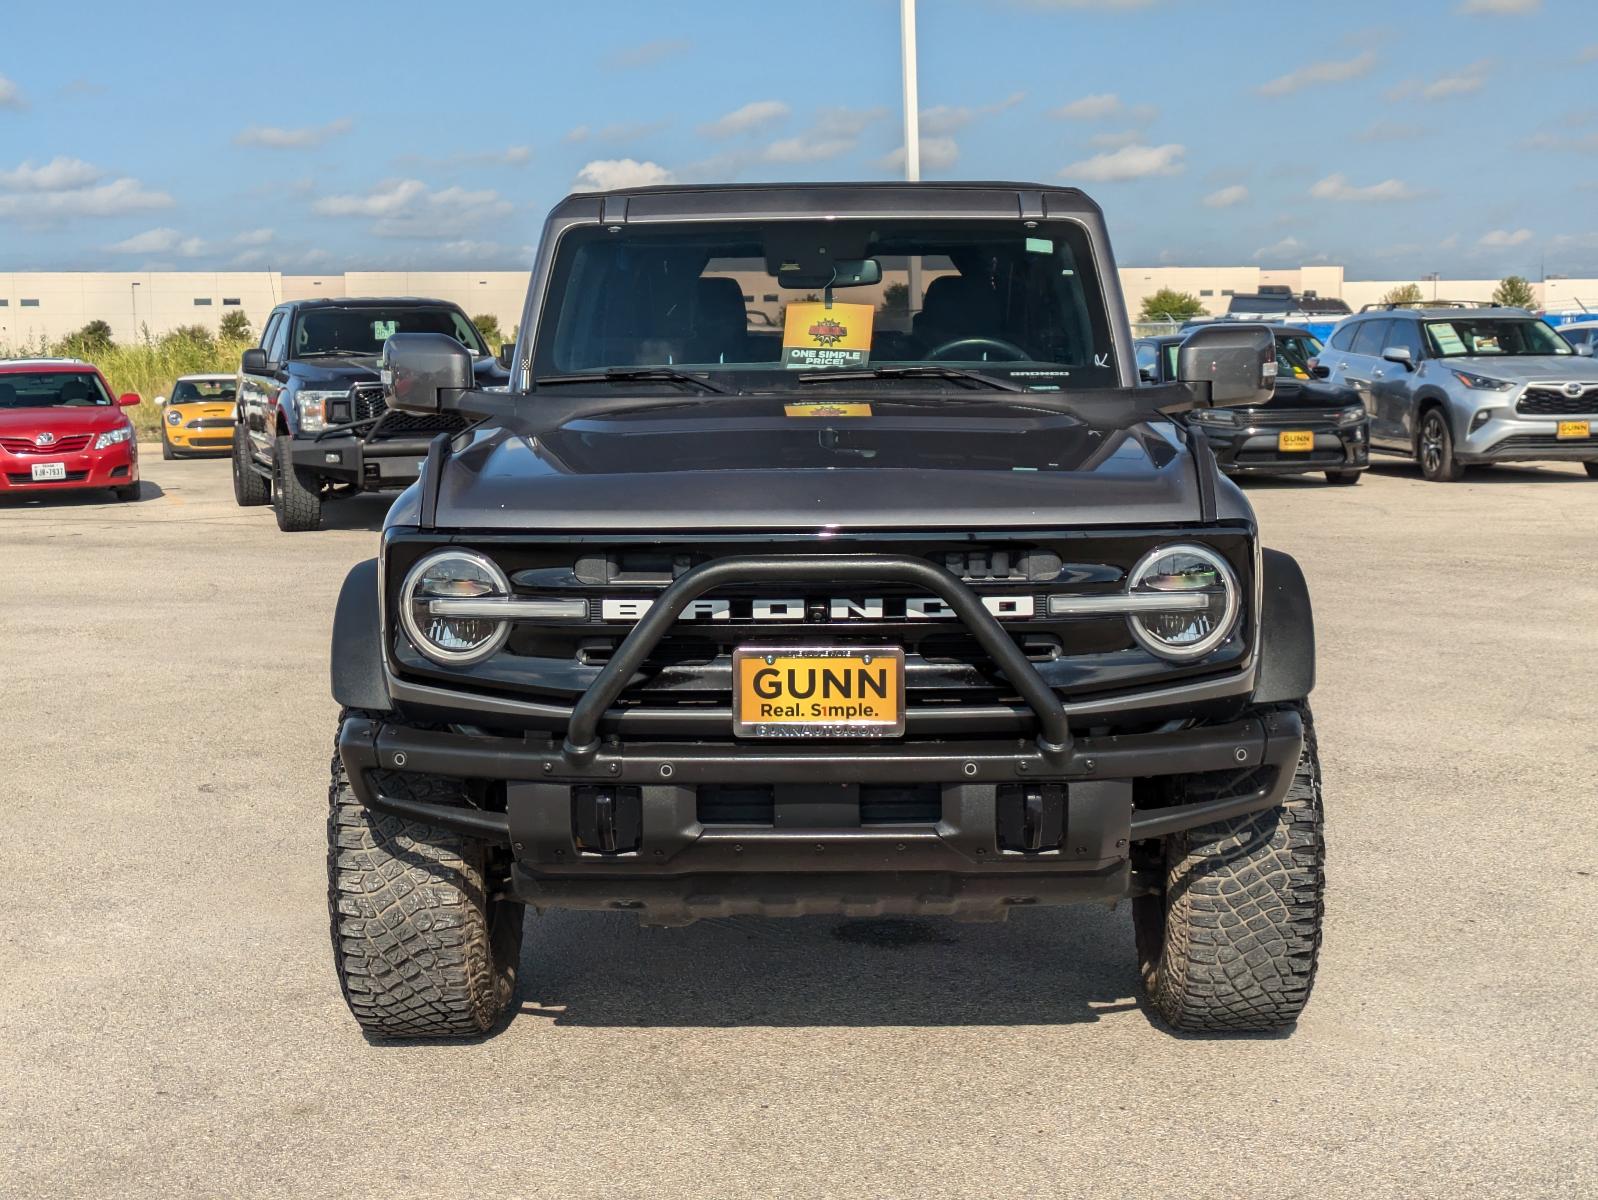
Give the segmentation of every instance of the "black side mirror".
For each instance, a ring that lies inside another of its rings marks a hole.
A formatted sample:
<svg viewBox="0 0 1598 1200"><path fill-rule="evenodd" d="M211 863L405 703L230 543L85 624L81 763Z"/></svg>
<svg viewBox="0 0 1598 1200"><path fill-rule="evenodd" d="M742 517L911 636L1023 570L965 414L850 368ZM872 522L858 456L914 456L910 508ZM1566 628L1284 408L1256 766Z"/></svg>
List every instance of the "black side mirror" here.
<svg viewBox="0 0 1598 1200"><path fill-rule="evenodd" d="M513 369L515 360L515 343L505 343L500 346L497 358L499 365L508 371Z"/></svg>
<svg viewBox="0 0 1598 1200"><path fill-rule="evenodd" d="M1309 369L1311 374L1314 378L1323 380L1331 378L1331 368L1317 362L1312 362Z"/></svg>
<svg viewBox="0 0 1598 1200"><path fill-rule="evenodd" d="M450 407L460 393L471 389L475 383L473 355L456 338L440 333L395 333L385 341L379 365L386 403L391 410L426 415Z"/></svg>
<svg viewBox="0 0 1598 1200"><path fill-rule="evenodd" d="M1152 368L1142 366L1139 370L1139 377L1141 382L1152 384L1157 382L1156 376Z"/></svg>
<svg viewBox="0 0 1598 1200"><path fill-rule="evenodd" d="M1384 350L1382 356L1384 360L1404 366L1406 370L1413 370L1415 366L1414 359L1411 351L1408 347L1398 346L1391 346Z"/></svg>
<svg viewBox="0 0 1598 1200"><path fill-rule="evenodd" d="M269 363L264 349L258 348L251 348L243 351L241 362L241 372L248 374L265 374L269 368Z"/></svg>
<svg viewBox="0 0 1598 1200"><path fill-rule="evenodd" d="M1267 403L1274 393L1277 365L1274 334L1270 328L1250 322L1227 322L1196 327L1181 343L1178 353L1178 381L1188 386L1199 403L1214 406L1248 406Z"/></svg>

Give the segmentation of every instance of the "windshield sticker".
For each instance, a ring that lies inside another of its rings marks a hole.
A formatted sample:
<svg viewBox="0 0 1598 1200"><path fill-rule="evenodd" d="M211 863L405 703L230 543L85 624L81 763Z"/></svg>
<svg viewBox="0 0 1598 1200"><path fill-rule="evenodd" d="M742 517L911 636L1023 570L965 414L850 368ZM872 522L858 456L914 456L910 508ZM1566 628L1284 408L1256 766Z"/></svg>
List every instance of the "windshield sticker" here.
<svg viewBox="0 0 1598 1200"><path fill-rule="evenodd" d="M384 342L396 332L398 327L398 320L373 320L372 325L374 341Z"/></svg>
<svg viewBox="0 0 1598 1200"><path fill-rule="evenodd" d="M789 369L848 368L864 366L868 362L875 308L871 304L848 303L800 302L788 304L786 311L783 340L784 366Z"/></svg>
<svg viewBox="0 0 1598 1200"><path fill-rule="evenodd" d="M1447 355L1461 355L1466 353L1466 347L1451 323L1434 323L1430 328L1442 354Z"/></svg>
<svg viewBox="0 0 1598 1200"><path fill-rule="evenodd" d="M785 415L792 417L872 417L872 409L870 403L860 402L828 403L823 402L814 403L789 403L784 406Z"/></svg>

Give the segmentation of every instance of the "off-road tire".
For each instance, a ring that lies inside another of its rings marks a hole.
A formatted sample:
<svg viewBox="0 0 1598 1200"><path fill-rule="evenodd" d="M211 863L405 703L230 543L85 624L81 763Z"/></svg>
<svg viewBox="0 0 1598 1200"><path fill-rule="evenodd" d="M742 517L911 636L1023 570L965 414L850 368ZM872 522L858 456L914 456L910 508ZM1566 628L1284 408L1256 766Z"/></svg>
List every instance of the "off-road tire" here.
<svg viewBox="0 0 1598 1200"><path fill-rule="evenodd" d="M1592 478L1598 478L1598 462L1593 462L1589 461L1582 464L1587 475Z"/></svg>
<svg viewBox="0 0 1598 1200"><path fill-rule="evenodd" d="M162 454L163 460L172 460L179 457L170 443L164 427L165 423L163 418L161 434Z"/></svg>
<svg viewBox="0 0 1598 1200"><path fill-rule="evenodd" d="M140 484L136 482L128 485L115 487L111 489L116 499L121 502L129 502L138 500L140 495Z"/></svg>
<svg viewBox="0 0 1598 1200"><path fill-rule="evenodd" d="M234 493L236 502L239 506L258 506L267 504L270 500L270 487L268 481L254 469L247 428L243 423L234 425L231 461Z"/></svg>
<svg viewBox="0 0 1598 1200"><path fill-rule="evenodd" d="M370 811L357 800L335 749L329 794L327 869L332 947L340 986L351 1013L367 1035L385 1039L446 1039L480 1037L496 1026L514 999L523 928L523 904L490 896L489 853L484 844L410 819ZM387 791L436 803L465 803L464 792L455 781L390 773L382 777Z"/></svg>
<svg viewBox="0 0 1598 1200"><path fill-rule="evenodd" d="M1194 1032L1265 1032L1289 1025L1297 1019L1312 992L1322 934L1325 853L1320 770L1311 713L1306 703L1297 705L1305 730L1305 745L1285 800L1276 808L1171 835L1164 840L1164 892L1134 899L1133 916L1145 992L1154 1012L1173 1029Z"/></svg>
<svg viewBox="0 0 1598 1200"><path fill-rule="evenodd" d="M1464 476L1464 467L1455 459L1453 437L1444 409L1433 407L1422 413L1416 439L1416 457L1425 479L1436 482L1456 482Z"/></svg>
<svg viewBox="0 0 1598 1200"><path fill-rule="evenodd" d="M319 530L322 522L322 500L318 483L313 477L308 480L292 463L293 438L287 434L276 436L274 444L272 488L272 500L279 528L287 533Z"/></svg>
<svg viewBox="0 0 1598 1200"><path fill-rule="evenodd" d="M1360 483L1363 472L1353 471L1325 471L1325 477L1328 483L1335 486L1352 486Z"/></svg>

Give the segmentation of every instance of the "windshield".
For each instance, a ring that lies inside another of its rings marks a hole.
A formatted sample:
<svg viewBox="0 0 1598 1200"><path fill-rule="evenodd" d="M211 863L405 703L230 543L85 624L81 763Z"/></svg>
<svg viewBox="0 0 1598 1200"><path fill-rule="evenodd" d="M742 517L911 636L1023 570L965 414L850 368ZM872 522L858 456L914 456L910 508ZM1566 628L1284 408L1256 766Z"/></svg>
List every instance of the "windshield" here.
<svg viewBox="0 0 1598 1200"><path fill-rule="evenodd" d="M534 379L621 370L667 369L705 374L732 391L793 388L801 377L831 369L858 372L918 365L973 370L1026 387L1115 387L1118 381L1114 351L1086 233L1074 223L886 220L805 223L752 221L656 228L582 228L566 234L558 250L536 345ZM960 386L953 381L915 377L919 386Z"/></svg>
<svg viewBox="0 0 1598 1200"><path fill-rule="evenodd" d="M204 402L224 402L234 400L236 395L235 381L231 379L220 380L180 381L176 384L169 403L176 404Z"/></svg>
<svg viewBox="0 0 1598 1200"><path fill-rule="evenodd" d="M0 376L0 409L110 406L113 402L97 375L91 372L52 371L48 372L8 372Z"/></svg>
<svg viewBox="0 0 1598 1200"><path fill-rule="evenodd" d="M1572 354L1570 346L1542 321L1528 318L1457 318L1445 321L1431 321L1426 323L1429 352L1438 357L1469 356L1514 356Z"/></svg>
<svg viewBox="0 0 1598 1200"><path fill-rule="evenodd" d="M381 353L384 342L394 333L441 333L455 338L475 355L485 356L489 353L476 329L466 317L453 309L438 307L397 306L391 309L376 307L312 309L303 312L296 323L289 357L296 359L324 356L374 357Z"/></svg>

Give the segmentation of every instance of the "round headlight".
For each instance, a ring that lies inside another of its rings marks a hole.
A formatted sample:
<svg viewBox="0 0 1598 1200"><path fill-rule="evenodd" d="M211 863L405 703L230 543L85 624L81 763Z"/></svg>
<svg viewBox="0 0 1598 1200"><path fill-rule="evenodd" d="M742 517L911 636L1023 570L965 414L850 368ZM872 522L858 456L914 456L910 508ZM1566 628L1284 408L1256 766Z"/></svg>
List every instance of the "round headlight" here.
<svg viewBox="0 0 1598 1200"><path fill-rule="evenodd" d="M477 616L455 616L433 611L434 601L509 598L512 589L503 571L488 558L473 552L453 549L435 552L418 561L406 576L399 599L399 615L405 632L424 655L444 665L463 665L479 661L495 653L509 636L510 622Z"/></svg>
<svg viewBox="0 0 1598 1200"><path fill-rule="evenodd" d="M1130 616L1127 623L1139 643L1160 657L1175 660L1192 660L1211 652L1229 636L1237 622L1241 605L1236 577L1227 562L1212 550L1194 544L1160 547L1146 554L1135 566L1129 580L1129 592L1134 596L1170 597L1172 610Z"/></svg>
<svg viewBox="0 0 1598 1200"><path fill-rule="evenodd" d="M169 409L166 414L167 424L175 426L181 424L182 420L182 413L175 409Z"/></svg>

